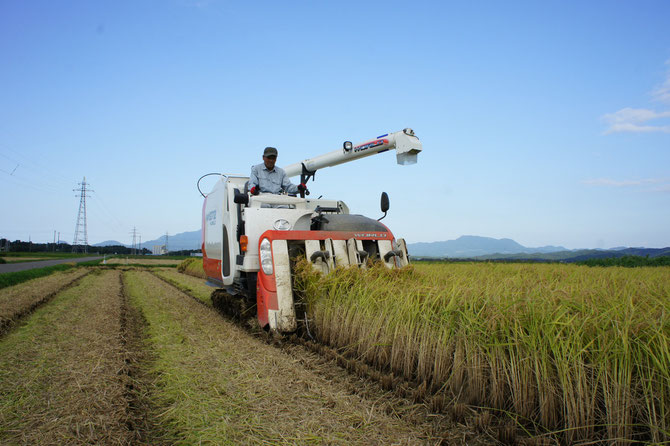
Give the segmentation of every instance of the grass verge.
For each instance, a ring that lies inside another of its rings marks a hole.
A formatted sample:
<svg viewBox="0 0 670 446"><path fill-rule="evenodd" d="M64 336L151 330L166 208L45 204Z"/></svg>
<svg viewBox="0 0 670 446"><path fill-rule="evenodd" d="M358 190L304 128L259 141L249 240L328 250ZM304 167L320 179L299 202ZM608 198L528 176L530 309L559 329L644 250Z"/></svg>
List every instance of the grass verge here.
<svg viewBox="0 0 670 446"><path fill-rule="evenodd" d="M73 263L67 263L41 268L36 268L28 270L8 273L4 273L0 274L0 289L11 286L34 279L50 275L56 272L69 270L77 265Z"/></svg>
<svg viewBox="0 0 670 446"><path fill-rule="evenodd" d="M179 272L173 269L154 269L153 273L182 291L194 297L212 307L211 295L215 288L208 286L203 279L182 273Z"/></svg>

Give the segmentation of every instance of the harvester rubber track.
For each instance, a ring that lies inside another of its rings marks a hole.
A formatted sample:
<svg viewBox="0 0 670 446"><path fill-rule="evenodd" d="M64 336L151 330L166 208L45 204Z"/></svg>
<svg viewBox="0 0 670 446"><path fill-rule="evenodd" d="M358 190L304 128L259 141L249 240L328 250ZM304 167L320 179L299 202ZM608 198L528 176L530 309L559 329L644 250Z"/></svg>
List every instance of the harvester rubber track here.
<svg viewBox="0 0 670 446"><path fill-rule="evenodd" d="M256 303L248 300L242 295L231 295L223 289L217 289L212 292L211 297L212 304L215 309L226 316L234 320L250 326L255 325L257 314ZM295 334L302 336L307 335L308 338L313 339L309 322L306 318L306 311L305 304L300 301L296 301L295 306L297 321L297 328Z"/></svg>
<svg viewBox="0 0 670 446"><path fill-rule="evenodd" d="M213 306L219 311L237 321L245 321L256 317L256 302L251 302L242 294L236 295L232 295L223 289L217 289L212 292L211 299Z"/></svg>

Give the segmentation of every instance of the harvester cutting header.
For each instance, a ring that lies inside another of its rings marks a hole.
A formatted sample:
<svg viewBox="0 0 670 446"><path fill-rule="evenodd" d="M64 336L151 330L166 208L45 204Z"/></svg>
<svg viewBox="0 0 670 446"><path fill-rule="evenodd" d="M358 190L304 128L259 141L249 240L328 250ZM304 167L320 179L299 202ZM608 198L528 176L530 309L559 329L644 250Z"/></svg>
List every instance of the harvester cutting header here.
<svg viewBox="0 0 670 446"><path fill-rule="evenodd" d="M243 314L256 310L260 325L281 333L296 331L298 320L305 316L293 294L291 264L296 259L305 257L318 269L325 272L339 266L364 267L368 259L378 259L391 268L404 266L409 263L404 239L396 239L388 228L378 220L359 215L350 214L347 205L343 201L328 199L308 199L307 182L314 177L317 170L395 149L398 165L415 164L422 145L411 129L405 129L356 144L346 141L341 149L287 166L283 169L288 177L300 175L300 186L292 188L296 195L266 193L249 187L249 177L223 174L210 193L206 195L203 207L203 266L211 285L222 288L214 292L212 299L215 305L228 312ZM385 216L389 206L387 194L382 193L381 209Z"/></svg>

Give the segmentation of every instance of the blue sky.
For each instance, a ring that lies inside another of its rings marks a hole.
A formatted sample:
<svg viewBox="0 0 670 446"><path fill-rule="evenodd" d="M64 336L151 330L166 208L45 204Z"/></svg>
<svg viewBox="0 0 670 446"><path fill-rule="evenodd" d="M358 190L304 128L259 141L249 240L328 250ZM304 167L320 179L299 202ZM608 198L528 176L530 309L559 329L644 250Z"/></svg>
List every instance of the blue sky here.
<svg viewBox="0 0 670 446"><path fill-rule="evenodd" d="M112 239L130 244L133 226L144 240L200 228L202 199L194 183L203 173L214 172L247 174L269 144L279 149L278 165L285 165L340 148L343 140L358 142L407 127L413 128L425 147L416 166L399 166L390 152L317 172L312 194L344 200L354 212L377 217L381 191L389 192L392 205L385 224L409 242L447 240L466 234L511 238L527 246L560 245L570 248L670 245L670 3L666 1L515 2L346 2L228 2L213 0L70 2L0 0L0 187L2 191L0 237L47 242L57 230L63 239L72 243L79 203L73 190L85 175L94 191L87 202L89 243Z"/></svg>

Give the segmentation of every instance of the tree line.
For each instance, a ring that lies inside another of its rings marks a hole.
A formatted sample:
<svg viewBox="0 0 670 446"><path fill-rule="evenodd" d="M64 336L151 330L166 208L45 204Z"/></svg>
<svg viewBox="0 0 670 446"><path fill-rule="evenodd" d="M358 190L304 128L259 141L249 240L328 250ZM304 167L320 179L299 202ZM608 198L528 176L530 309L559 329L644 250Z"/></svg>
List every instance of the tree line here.
<svg viewBox="0 0 670 446"><path fill-rule="evenodd" d="M18 240L12 241L2 238L0 241L0 252L47 252L70 253L73 251L73 246L65 242L55 243L35 243ZM104 254L108 255L115 254L122 254L127 255L131 254L144 255L151 255L153 252L146 248L135 249L121 245L103 246L93 246L87 245L87 252L90 254ZM178 251L170 251L169 255L188 255L199 252L201 250L182 250ZM79 252L82 247L78 247Z"/></svg>

